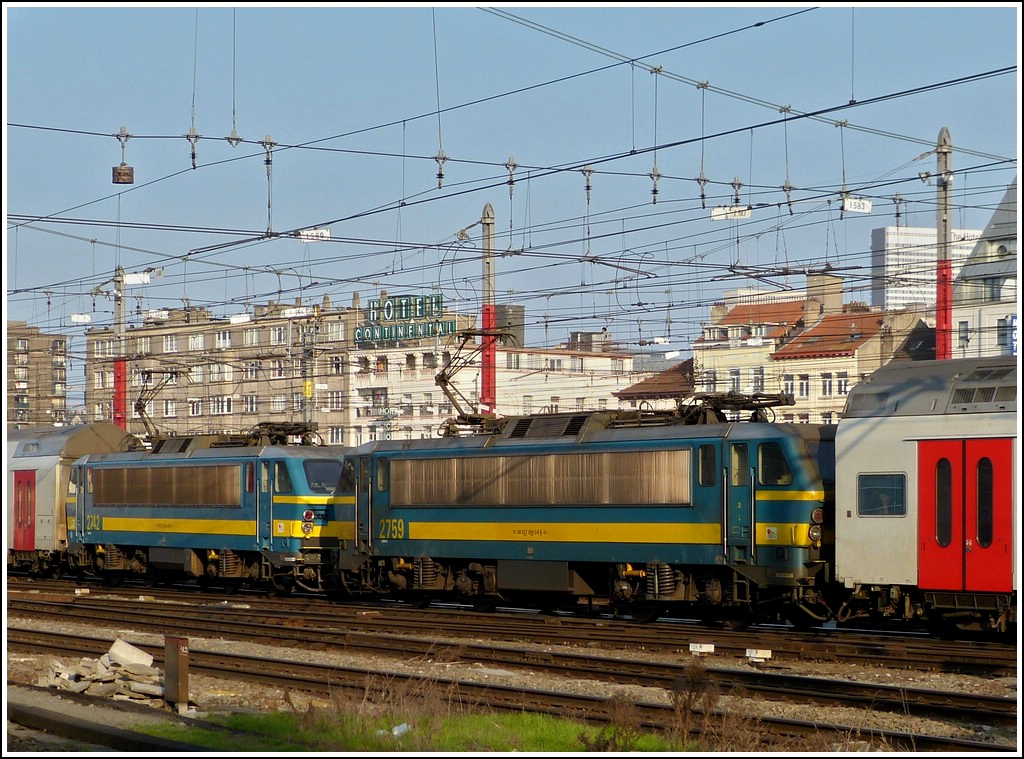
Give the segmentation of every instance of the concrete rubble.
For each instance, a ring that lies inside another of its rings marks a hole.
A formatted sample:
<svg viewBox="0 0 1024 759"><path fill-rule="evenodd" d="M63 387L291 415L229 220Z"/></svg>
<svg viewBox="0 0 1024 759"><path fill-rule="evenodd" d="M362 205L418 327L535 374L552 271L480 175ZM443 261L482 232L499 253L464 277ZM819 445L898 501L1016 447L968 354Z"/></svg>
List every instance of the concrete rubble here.
<svg viewBox="0 0 1024 759"><path fill-rule="evenodd" d="M116 639L107 652L98 659L83 658L78 664L67 665L58 659L51 660L45 673L38 678L37 685L45 687L119 700L127 700L159 708L167 708L164 698L164 676L161 670L152 666L154 657L121 639Z"/></svg>

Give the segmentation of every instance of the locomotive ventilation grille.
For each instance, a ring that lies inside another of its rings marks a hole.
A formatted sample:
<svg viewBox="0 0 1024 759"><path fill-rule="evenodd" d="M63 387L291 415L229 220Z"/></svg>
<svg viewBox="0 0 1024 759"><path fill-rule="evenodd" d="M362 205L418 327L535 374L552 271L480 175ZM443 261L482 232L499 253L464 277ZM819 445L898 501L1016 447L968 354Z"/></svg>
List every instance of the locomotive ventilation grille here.
<svg viewBox="0 0 1024 759"><path fill-rule="evenodd" d="M588 418L587 414L580 415L547 417L527 417L518 419L508 435L509 438L537 438L570 436L574 437L580 433Z"/></svg>

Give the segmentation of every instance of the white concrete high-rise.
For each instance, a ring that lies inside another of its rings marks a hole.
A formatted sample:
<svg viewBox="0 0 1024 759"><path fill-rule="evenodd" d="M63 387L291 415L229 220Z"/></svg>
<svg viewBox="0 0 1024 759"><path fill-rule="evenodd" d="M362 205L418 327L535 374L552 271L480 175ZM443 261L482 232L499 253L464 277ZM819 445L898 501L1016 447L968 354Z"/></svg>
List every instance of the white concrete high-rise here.
<svg viewBox="0 0 1024 759"><path fill-rule="evenodd" d="M871 230L871 305L886 311L902 309L914 305L935 306L936 299L937 230L933 227L912 227L891 226ZM954 229L951 233L950 255L952 266L952 278L956 278L963 263L971 253L981 235L981 230L963 230Z"/></svg>

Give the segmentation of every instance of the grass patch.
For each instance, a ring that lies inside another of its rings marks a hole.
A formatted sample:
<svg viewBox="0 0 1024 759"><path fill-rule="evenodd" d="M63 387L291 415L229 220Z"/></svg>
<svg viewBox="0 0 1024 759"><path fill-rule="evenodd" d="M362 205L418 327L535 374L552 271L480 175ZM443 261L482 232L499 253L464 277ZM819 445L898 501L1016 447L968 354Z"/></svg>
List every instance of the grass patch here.
<svg viewBox="0 0 1024 759"><path fill-rule="evenodd" d="M817 751L835 750L822 736L805 741L768 742L755 715L742 713L738 707L722 708L719 691L697 658L669 690L673 712L658 732L644 727L634 704L625 699L612 699L609 721L597 725L570 718L530 713L490 712L465 698L456 684L427 681L404 681L383 675L369 677L362 691L336 691L329 700L301 706L286 692L276 711L227 713L206 718L212 727L164 725L147 728L146 732L214 751L245 752L520 752L541 753L712 752Z"/></svg>

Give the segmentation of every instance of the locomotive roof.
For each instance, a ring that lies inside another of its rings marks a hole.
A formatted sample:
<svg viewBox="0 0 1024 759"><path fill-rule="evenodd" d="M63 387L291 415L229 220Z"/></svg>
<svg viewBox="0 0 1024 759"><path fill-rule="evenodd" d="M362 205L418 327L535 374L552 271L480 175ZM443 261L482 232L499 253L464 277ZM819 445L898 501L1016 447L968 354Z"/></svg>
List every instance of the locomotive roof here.
<svg viewBox="0 0 1024 759"><path fill-rule="evenodd" d="M262 458L324 458L337 459L340 455L338 446L265 445L267 446L236 446L216 448L190 448L159 452L140 450L122 453L95 453L88 456L86 460L91 463L102 462L138 462L159 463L164 462L243 459Z"/></svg>
<svg viewBox="0 0 1024 759"><path fill-rule="evenodd" d="M1015 412L1017 407L1017 373L1015 357L990 357L986 358L917 361L893 361L879 369L850 389L843 417L910 416L995 412Z"/></svg>

